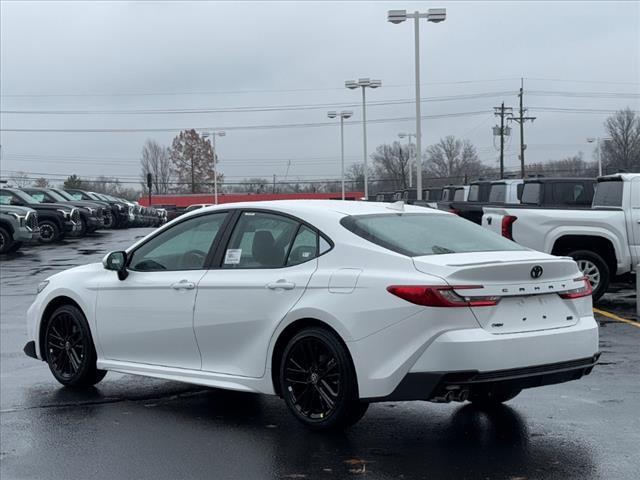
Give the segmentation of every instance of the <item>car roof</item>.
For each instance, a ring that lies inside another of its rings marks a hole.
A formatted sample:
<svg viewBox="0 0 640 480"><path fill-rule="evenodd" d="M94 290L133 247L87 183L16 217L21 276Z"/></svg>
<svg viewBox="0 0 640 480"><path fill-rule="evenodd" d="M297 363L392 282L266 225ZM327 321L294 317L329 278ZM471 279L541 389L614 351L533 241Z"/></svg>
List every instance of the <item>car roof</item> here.
<svg viewBox="0 0 640 480"><path fill-rule="evenodd" d="M331 200L275 200L269 201L242 202L223 204L207 207L190 213L187 215L197 215L204 211L210 211L232 209L264 209L276 211L306 218L331 217L340 218L351 215L367 215L400 213L397 203ZM405 213L446 214L446 212L419 206L407 205L402 202L402 208Z"/></svg>

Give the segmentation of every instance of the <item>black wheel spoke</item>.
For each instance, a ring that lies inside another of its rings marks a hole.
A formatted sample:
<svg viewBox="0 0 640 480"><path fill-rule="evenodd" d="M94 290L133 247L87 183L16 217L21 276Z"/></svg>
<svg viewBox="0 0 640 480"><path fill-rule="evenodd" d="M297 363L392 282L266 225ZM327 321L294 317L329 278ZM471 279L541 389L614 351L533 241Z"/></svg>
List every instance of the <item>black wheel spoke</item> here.
<svg viewBox="0 0 640 480"><path fill-rule="evenodd" d="M307 337L299 340L291 349L285 361L284 370L284 377L285 387L291 402L299 413L311 420L324 420L337 408L340 396L340 383L341 379L340 366L333 350L323 340L316 337Z"/></svg>

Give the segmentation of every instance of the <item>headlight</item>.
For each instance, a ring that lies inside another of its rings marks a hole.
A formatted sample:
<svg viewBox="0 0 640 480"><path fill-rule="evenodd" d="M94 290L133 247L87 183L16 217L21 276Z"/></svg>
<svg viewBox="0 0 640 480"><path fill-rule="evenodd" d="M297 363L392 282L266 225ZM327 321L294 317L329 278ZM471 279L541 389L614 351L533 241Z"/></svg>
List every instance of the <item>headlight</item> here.
<svg viewBox="0 0 640 480"><path fill-rule="evenodd" d="M63 215L65 219L69 219L70 217L70 212L62 209L58 209L57 211L63 214Z"/></svg>
<svg viewBox="0 0 640 480"><path fill-rule="evenodd" d="M116 204L116 206L118 210L122 210L123 208L123 206L119 204Z"/></svg>
<svg viewBox="0 0 640 480"><path fill-rule="evenodd" d="M37 292L38 294L42 292L48 285L49 284L49 280L45 280L41 282L40 282L37 287Z"/></svg>
<svg viewBox="0 0 640 480"><path fill-rule="evenodd" d="M96 211L96 209L90 207L86 207L90 214L93 215Z"/></svg>

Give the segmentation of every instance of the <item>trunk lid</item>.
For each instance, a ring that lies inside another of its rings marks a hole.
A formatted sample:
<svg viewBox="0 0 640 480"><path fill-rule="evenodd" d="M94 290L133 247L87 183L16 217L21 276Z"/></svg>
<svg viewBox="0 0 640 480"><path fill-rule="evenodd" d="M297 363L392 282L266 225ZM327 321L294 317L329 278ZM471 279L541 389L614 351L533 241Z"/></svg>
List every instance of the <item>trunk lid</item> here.
<svg viewBox="0 0 640 480"><path fill-rule="evenodd" d="M567 327L575 324L580 316L576 302L563 299L557 293L579 287L584 283L574 280L582 276L573 260L567 257L556 257L538 252L524 251L481 252L423 256L413 258L415 268L424 273L439 276L452 286L482 286L476 289L462 289L455 292L461 296L500 296L500 301L494 306L469 307L482 328L494 334L513 333Z"/></svg>

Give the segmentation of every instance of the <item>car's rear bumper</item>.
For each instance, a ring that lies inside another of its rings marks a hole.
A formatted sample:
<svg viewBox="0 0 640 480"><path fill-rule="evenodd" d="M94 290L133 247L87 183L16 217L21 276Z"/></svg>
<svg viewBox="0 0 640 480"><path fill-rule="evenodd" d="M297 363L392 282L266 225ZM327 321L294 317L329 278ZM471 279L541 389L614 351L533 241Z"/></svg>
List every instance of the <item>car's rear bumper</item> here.
<svg viewBox="0 0 640 480"><path fill-rule="evenodd" d="M429 399L440 394L437 390L443 378L448 382L449 375L461 375L466 382L476 382L483 378L491 378L494 383L513 379L507 377L515 372L525 372L521 379L535 377L522 383L524 388L577 379L591 369L594 362L585 366L581 363L571 370L575 371L553 377L547 377L554 372L544 370L547 365L573 365L572 362L595 358L598 352L598 327L593 316L585 316L572 326L561 328L509 334L493 334L481 328L458 328L423 337L399 324L395 333L392 328L356 342L357 346L352 346L356 353L378 351L383 357L376 356L368 362L380 358L380 364L368 369L367 364L356 360L361 398L387 400ZM406 385L425 384L417 389ZM500 376L498 372L508 372L508 376ZM542 373L536 371L540 367Z"/></svg>
<svg viewBox="0 0 640 480"><path fill-rule="evenodd" d="M517 390L561 383L577 379L589 374L597 362L601 353L597 353L591 357L556 363L529 367L485 372L480 372L476 370L453 372L420 372L408 373L392 393L387 396L367 399L372 402L393 401L426 400L441 402L446 402L455 399L466 399L477 388L489 388Z"/></svg>

